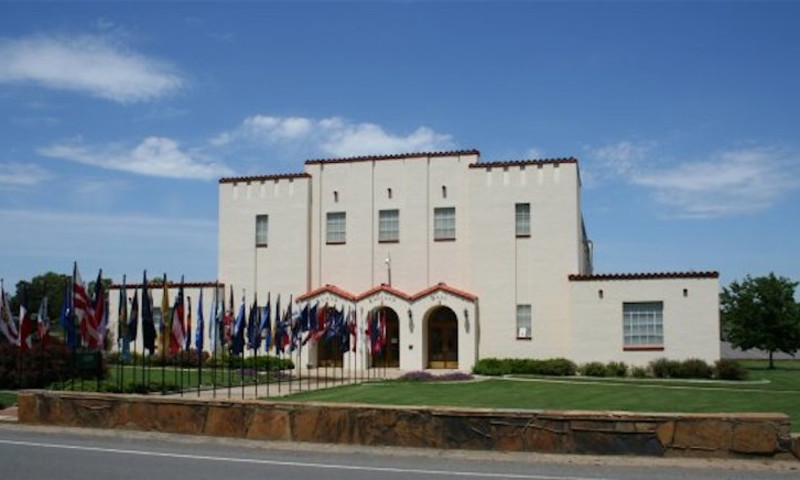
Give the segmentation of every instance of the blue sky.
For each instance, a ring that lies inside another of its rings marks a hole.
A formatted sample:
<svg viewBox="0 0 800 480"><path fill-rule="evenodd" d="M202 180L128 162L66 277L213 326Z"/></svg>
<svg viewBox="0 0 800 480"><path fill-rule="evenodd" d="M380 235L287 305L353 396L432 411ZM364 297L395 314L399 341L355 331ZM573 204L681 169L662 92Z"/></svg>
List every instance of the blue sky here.
<svg viewBox="0 0 800 480"><path fill-rule="evenodd" d="M597 272L719 270L722 286L747 274L777 273L800 281L800 116L800 2L497 2L249 3L0 2L0 273L8 287L45 271L69 272L75 259L87 279L101 267L118 282L124 273L138 281L142 271L200 281L216 278L217 181L220 176L298 172L305 159L477 147L485 161L574 156L580 160L584 218L595 247Z"/></svg>

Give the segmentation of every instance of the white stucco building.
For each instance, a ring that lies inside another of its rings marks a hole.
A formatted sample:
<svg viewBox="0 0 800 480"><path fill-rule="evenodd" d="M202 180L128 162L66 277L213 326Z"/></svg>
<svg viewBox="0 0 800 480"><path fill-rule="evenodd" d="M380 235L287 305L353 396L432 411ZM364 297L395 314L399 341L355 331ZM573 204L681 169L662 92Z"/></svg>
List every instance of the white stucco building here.
<svg viewBox="0 0 800 480"><path fill-rule="evenodd" d="M694 357L710 361L719 359L718 284L716 272L597 275L592 271L592 249L582 217L578 161L573 158L510 162L481 162L478 150L455 151L306 161L303 173L230 178L219 180L219 281L237 291L257 292L259 299L294 297L298 309L305 301L355 310L360 323L368 312L383 311L387 317L388 345L384 362L406 371L434 368L470 369L478 359L490 357L548 358L565 356L577 362L617 360L640 366L659 356L678 359ZM351 352L342 356L314 346L303 351L303 364L316 365L353 361Z"/></svg>

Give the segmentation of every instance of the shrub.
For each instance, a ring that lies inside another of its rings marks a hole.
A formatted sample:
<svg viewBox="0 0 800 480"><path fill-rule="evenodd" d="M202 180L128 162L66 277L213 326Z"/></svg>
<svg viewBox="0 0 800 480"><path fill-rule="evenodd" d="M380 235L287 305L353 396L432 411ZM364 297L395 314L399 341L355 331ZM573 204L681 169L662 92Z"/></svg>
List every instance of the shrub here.
<svg viewBox="0 0 800 480"><path fill-rule="evenodd" d="M573 362L564 358L555 358L542 361L543 362L541 375L564 376L574 376L577 371L577 365Z"/></svg>
<svg viewBox="0 0 800 480"><path fill-rule="evenodd" d="M55 382L75 377L79 375L75 368L75 354L54 339L52 344L44 349L40 344L25 353L21 353L20 347L8 344L0 344L0 389L42 388ZM101 378L105 378L108 368L103 364L100 372ZM85 377L90 377L95 372L84 372Z"/></svg>
<svg viewBox="0 0 800 480"><path fill-rule="evenodd" d="M243 364L247 368L256 369L260 371L264 371L269 370L273 371L278 370L293 370L295 366L292 360L288 358L281 358L267 355L256 358L255 356L245 357L243 361L242 356L231 356L226 354L212 357L203 365L214 366L225 368L241 368Z"/></svg>
<svg viewBox="0 0 800 480"><path fill-rule="evenodd" d="M692 359L688 359L681 362L680 371L681 376L677 378L686 378L709 379L713 377L713 369L704 360L694 358Z"/></svg>
<svg viewBox="0 0 800 480"><path fill-rule="evenodd" d="M439 375L435 375L429 372L423 371L413 371L405 374L397 379L401 381L414 381L418 382L433 381L461 381L473 379L472 375L461 372L455 372Z"/></svg>
<svg viewBox="0 0 800 480"><path fill-rule="evenodd" d="M620 362L610 361L605 366L606 373L605 371L606 376L613 377L627 377L628 367L624 362Z"/></svg>
<svg viewBox="0 0 800 480"><path fill-rule="evenodd" d="M636 367L632 367L631 372L631 376L635 378L646 378L648 375L647 369L643 367L637 366Z"/></svg>
<svg viewBox="0 0 800 480"><path fill-rule="evenodd" d="M422 371L412 371L405 374L398 378L398 380L405 381L429 381L433 379L434 375L428 372Z"/></svg>
<svg viewBox="0 0 800 480"><path fill-rule="evenodd" d="M724 380L732 380L739 381L746 380L749 374L748 370L741 364L734 360L724 359L716 361L714 369L716 378Z"/></svg>
<svg viewBox="0 0 800 480"><path fill-rule="evenodd" d="M590 362L585 364L580 367L580 373L585 376L590 377L606 377L606 369L605 365L600 362Z"/></svg>
<svg viewBox="0 0 800 480"><path fill-rule="evenodd" d="M489 375L494 376L510 374L546 375L551 376L570 376L575 374L577 370L575 363L567 359L561 358L548 359L544 360L530 359L508 359L486 358L478 361L473 369L473 373L483 375Z"/></svg>
<svg viewBox="0 0 800 480"><path fill-rule="evenodd" d="M473 376L470 374L462 372L451 372L434 377L434 381L463 381L472 380Z"/></svg>
<svg viewBox="0 0 800 480"><path fill-rule="evenodd" d="M671 360L665 358L661 358L650 362L649 368L655 378L680 378L681 372L681 364L679 361Z"/></svg>
<svg viewBox="0 0 800 480"><path fill-rule="evenodd" d="M473 373L481 375L498 376L510 373L507 363L495 358L486 358L478 361L473 368Z"/></svg>

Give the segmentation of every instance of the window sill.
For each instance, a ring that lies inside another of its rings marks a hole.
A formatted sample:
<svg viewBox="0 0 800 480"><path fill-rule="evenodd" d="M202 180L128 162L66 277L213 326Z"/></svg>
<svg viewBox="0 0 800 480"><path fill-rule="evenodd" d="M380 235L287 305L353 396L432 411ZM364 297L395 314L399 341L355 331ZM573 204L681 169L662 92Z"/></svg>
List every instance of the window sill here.
<svg viewBox="0 0 800 480"><path fill-rule="evenodd" d="M382 244L386 244L399 243L399 239L395 239L393 240L379 240L378 243Z"/></svg>
<svg viewBox="0 0 800 480"><path fill-rule="evenodd" d="M326 245L342 245L346 244L346 241L328 241L327 240Z"/></svg>
<svg viewBox="0 0 800 480"><path fill-rule="evenodd" d="M528 341L532 341L532 337L517 337L516 340Z"/></svg>
<svg viewBox="0 0 800 480"><path fill-rule="evenodd" d="M453 242L457 239L453 237L454 238L434 238L434 242Z"/></svg>
<svg viewBox="0 0 800 480"><path fill-rule="evenodd" d="M256 248L264 248L268 247L268 244L264 243L265 244L255 244Z"/></svg>
<svg viewBox="0 0 800 480"><path fill-rule="evenodd" d="M516 234L516 238L531 238L531 234Z"/></svg>
<svg viewBox="0 0 800 480"><path fill-rule="evenodd" d="M663 345L643 345L639 346L624 346L622 351L663 351L664 349Z"/></svg>

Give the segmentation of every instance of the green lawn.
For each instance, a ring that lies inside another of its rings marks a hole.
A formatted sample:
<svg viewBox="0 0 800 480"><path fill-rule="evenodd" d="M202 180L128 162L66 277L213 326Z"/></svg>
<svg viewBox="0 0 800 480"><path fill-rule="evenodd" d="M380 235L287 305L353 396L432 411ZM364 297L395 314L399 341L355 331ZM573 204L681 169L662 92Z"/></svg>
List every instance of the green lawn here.
<svg viewBox="0 0 800 480"><path fill-rule="evenodd" d="M17 393L14 391L0 391L0 409L8 407L13 405L16 403Z"/></svg>
<svg viewBox="0 0 800 480"><path fill-rule="evenodd" d="M213 369L204 367L201 372L194 368L181 368L153 366L146 368L141 367L110 365L108 369L108 377L99 383L102 391L113 391L121 385L126 387L132 384L149 384L151 391L156 392L160 391L163 383L167 391L177 391L176 387L182 387L184 391L196 391L199 378L201 388L212 388L215 384L218 389L230 385L235 387L254 384L256 380L253 370L245 369L245 376L241 375L241 370L222 368ZM97 380L86 379L82 380L66 380L61 384L53 384L47 389L62 390L98 391L98 384ZM265 371L258 375L258 384L277 381L273 371L268 378Z"/></svg>
<svg viewBox="0 0 800 480"><path fill-rule="evenodd" d="M363 384L295 394L286 399L293 401L316 401L406 405L438 405L497 408L609 410L664 412L782 412L792 417L793 431L800 431L800 361L778 362L774 371L766 370L766 362L743 362L750 371L750 382L699 382L652 380L588 380L581 378L567 378L494 379L477 382L426 383L395 381Z"/></svg>

